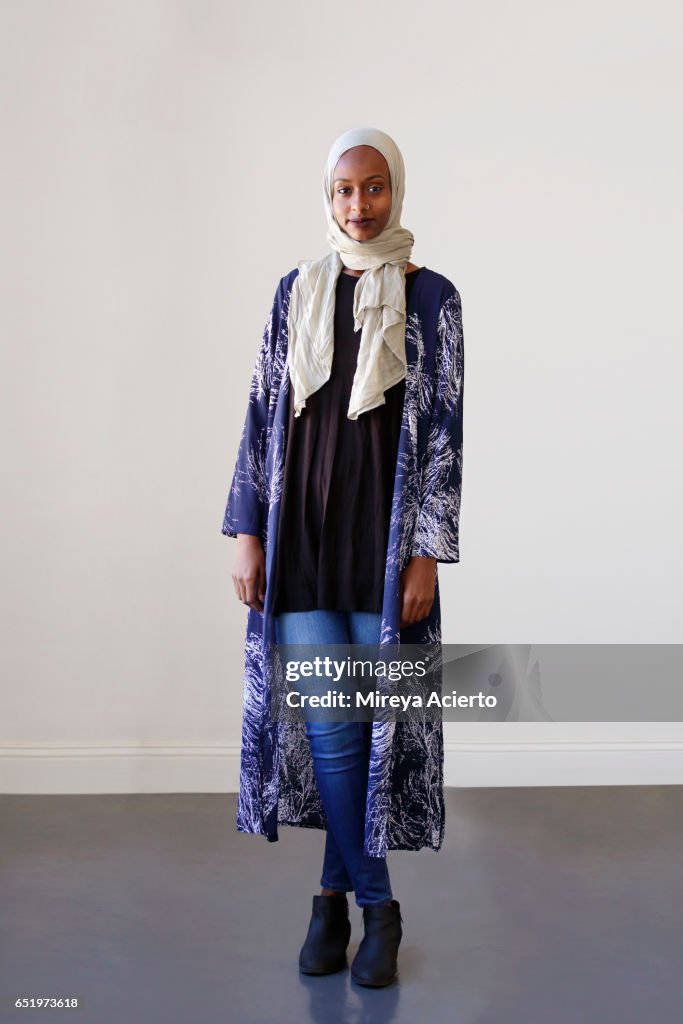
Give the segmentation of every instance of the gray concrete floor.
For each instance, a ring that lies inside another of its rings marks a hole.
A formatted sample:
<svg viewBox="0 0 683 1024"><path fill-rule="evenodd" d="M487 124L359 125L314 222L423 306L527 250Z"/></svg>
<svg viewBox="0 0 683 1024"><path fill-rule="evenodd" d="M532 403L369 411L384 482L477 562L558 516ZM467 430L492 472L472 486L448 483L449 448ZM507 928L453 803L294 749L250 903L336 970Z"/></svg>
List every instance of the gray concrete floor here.
<svg viewBox="0 0 683 1024"><path fill-rule="evenodd" d="M321 978L299 975L297 961L319 879L324 832L283 826L278 844L234 831L235 795L0 796L2 949L0 957L0 1021L33 1021L34 1013L12 1007L17 996L79 996L81 1011L40 1010L40 1020L74 1020L81 1024L213 1024L221 1022L448 1024L633 1024L679 1021L682 1016L683 933L681 922L683 823L683 787L448 789L446 841L441 851L390 852L388 865L404 919L399 982L383 990L361 989L351 982L348 971ZM362 936L361 911L353 904L350 961Z"/></svg>

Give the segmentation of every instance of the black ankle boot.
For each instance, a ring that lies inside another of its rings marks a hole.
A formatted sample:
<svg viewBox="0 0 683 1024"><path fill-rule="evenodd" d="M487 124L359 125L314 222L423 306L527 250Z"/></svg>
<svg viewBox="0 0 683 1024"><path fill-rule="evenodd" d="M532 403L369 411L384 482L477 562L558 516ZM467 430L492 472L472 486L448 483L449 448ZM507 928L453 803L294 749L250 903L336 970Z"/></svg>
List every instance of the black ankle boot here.
<svg viewBox="0 0 683 1024"><path fill-rule="evenodd" d="M346 951L350 939L351 927L347 897L321 895L314 895L313 900L312 914L307 936L299 957L299 966L302 973L319 975L336 972L347 966Z"/></svg>
<svg viewBox="0 0 683 1024"><path fill-rule="evenodd" d="M397 975L397 954L402 935L400 904L393 898L390 905L373 905L363 907L364 935L351 966L351 976L356 983L367 986L380 987L390 984Z"/></svg>

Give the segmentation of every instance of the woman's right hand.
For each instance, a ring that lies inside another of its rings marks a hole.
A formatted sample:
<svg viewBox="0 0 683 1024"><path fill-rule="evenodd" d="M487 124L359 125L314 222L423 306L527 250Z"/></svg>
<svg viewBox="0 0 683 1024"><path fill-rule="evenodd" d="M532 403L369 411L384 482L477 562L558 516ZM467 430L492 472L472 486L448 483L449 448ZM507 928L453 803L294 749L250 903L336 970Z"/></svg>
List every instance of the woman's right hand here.
<svg viewBox="0 0 683 1024"><path fill-rule="evenodd" d="M247 534L237 534L237 551L233 567L232 577L237 597L245 604L263 614L264 606L266 580L265 567L265 553L260 538L256 536Z"/></svg>

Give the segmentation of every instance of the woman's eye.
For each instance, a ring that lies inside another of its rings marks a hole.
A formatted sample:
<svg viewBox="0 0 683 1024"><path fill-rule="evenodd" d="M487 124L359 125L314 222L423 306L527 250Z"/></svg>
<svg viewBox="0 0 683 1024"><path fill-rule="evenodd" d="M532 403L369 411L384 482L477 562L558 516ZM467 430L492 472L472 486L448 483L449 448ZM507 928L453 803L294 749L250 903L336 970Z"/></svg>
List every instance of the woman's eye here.
<svg viewBox="0 0 683 1024"><path fill-rule="evenodd" d="M379 191L383 190L383 186L379 185L369 186L369 191L375 191L373 190ZM349 187L340 187L337 191L338 194L344 194L350 191Z"/></svg>

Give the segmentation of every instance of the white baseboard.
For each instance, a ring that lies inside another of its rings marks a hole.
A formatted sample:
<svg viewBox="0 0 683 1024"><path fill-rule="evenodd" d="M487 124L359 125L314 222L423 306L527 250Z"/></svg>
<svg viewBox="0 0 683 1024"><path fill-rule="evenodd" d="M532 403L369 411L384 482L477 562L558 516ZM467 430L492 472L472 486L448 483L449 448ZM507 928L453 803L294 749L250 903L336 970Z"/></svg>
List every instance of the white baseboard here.
<svg viewBox="0 0 683 1024"><path fill-rule="evenodd" d="M46 747L30 746L0 747L0 792L7 794L71 794L213 792L237 792L239 782L240 744L213 746L141 745L135 746L87 746L75 745Z"/></svg>
<svg viewBox="0 0 683 1024"><path fill-rule="evenodd" d="M239 784L240 744L214 746L50 746L0 746L0 794L106 794L199 792L204 793L236 792ZM569 742L497 741L475 742L449 739L445 743L445 784L454 787L502 787L615 785L683 785L683 741L573 741Z"/></svg>

